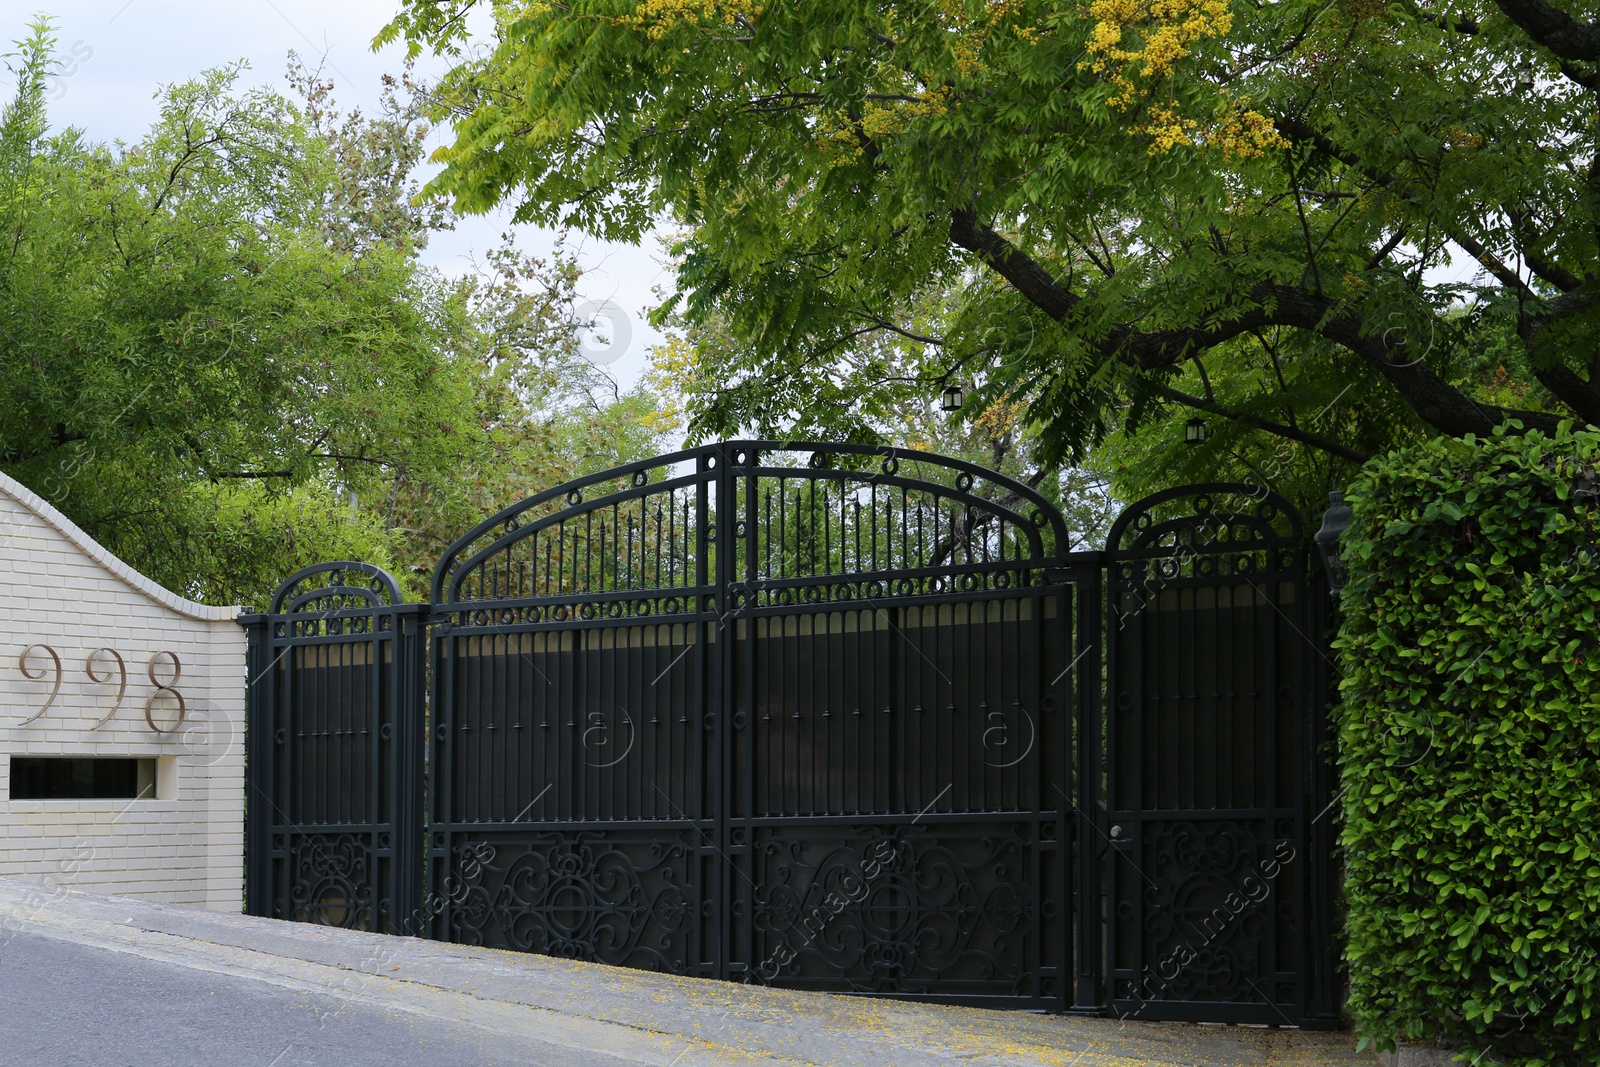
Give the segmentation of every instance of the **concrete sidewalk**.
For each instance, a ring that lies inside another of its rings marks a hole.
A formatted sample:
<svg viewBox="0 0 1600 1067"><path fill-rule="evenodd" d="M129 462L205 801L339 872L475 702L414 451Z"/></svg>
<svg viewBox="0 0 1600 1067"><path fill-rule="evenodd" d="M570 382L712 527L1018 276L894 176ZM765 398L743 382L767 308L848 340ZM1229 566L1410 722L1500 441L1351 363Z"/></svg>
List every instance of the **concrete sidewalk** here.
<svg viewBox="0 0 1600 1067"><path fill-rule="evenodd" d="M659 1065L962 1065L966 1067L1154 1067L1158 1065L1376 1065L1376 1057L1355 1054L1349 1035L1137 1023L936 1006L785 991L668 976L535 956L212 913L53 889L0 880L0 1063L286 1067L299 1064L390 1064Z"/></svg>

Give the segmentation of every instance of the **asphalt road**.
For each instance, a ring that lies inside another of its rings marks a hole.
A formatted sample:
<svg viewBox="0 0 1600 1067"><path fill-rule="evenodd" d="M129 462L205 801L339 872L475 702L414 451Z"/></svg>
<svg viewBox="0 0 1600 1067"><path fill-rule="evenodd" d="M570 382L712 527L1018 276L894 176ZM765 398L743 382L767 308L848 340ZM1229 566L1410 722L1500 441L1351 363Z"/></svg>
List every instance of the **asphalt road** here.
<svg viewBox="0 0 1600 1067"><path fill-rule="evenodd" d="M43 1067L54 1064L84 1067L294 1067L335 1064L356 1067L425 1064L434 1067L475 1067L488 1064L549 1065L555 1067L622 1064L626 1062L591 1050L575 1051L512 1033L463 1025L404 1010L387 1010L226 972L205 970L23 932L0 935L0 1067Z"/></svg>
<svg viewBox="0 0 1600 1067"><path fill-rule="evenodd" d="M244 1067L453 1065L727 1067L1241 1067L1377 1067L1376 1056L1355 1053L1350 1035L1232 1027L1194 1027L929 1005L747 986L474 947L347 931L48 888L0 878L0 1067Z"/></svg>

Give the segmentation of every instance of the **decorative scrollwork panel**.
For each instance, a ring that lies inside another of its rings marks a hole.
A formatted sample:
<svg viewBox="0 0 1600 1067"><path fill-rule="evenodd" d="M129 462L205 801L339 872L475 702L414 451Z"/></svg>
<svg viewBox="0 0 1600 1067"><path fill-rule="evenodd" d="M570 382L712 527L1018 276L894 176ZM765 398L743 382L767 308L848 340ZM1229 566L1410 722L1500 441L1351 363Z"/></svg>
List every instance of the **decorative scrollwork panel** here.
<svg viewBox="0 0 1600 1067"><path fill-rule="evenodd" d="M381 930L380 920L388 917L388 909L375 888L380 884L379 866L383 861L364 834L301 834L279 836L281 853L279 879L280 892L273 907L277 918L363 931Z"/></svg>
<svg viewBox="0 0 1600 1067"><path fill-rule="evenodd" d="M1125 947L1116 997L1131 1003L1170 1001L1276 1005L1293 1013L1301 992L1296 983L1303 965L1305 873L1308 859L1297 839L1294 819L1277 820L1188 820L1146 823L1126 862L1126 873L1137 879L1139 906L1125 900L1115 919Z"/></svg>
<svg viewBox="0 0 1600 1067"><path fill-rule="evenodd" d="M446 888L448 902L436 924L436 934L452 941L681 974L696 963L700 893L695 880L696 852L691 831L636 829L612 831L539 831L520 834L496 832L452 834L448 848L433 850L437 884Z"/></svg>
<svg viewBox="0 0 1600 1067"><path fill-rule="evenodd" d="M844 991L1026 999L1057 994L1065 962L1057 954L1065 902L1041 890L1060 854L1039 838L1035 823L921 823L899 828L852 825L807 826L798 824L754 830L751 851L751 933L749 971L754 980L787 987Z"/></svg>

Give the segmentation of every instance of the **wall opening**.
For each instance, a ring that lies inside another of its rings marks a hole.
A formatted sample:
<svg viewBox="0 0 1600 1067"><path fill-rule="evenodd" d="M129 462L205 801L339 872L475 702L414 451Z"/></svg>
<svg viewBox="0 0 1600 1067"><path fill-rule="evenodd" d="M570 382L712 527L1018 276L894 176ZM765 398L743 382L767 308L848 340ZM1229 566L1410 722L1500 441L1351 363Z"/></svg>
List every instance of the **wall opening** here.
<svg viewBox="0 0 1600 1067"><path fill-rule="evenodd" d="M10 800L157 799L157 758L117 758L12 756Z"/></svg>

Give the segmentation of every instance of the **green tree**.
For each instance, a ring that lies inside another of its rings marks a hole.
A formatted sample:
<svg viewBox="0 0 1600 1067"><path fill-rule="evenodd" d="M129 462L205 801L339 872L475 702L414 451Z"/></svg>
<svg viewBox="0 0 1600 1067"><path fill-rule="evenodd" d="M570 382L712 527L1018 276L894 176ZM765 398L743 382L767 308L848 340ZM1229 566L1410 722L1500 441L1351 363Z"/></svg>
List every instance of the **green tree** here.
<svg viewBox="0 0 1600 1067"><path fill-rule="evenodd" d="M658 419L673 432L684 430L692 441L709 436L709 428L773 439L851 440L914 449L964 459L1024 482L1062 509L1076 551L1100 548L1119 507L1098 454L1081 464L1064 467L1047 462L1022 398L994 395L973 399L952 413L944 411L943 396L930 396L930 388L952 379L938 364L937 350L915 331L936 318L948 292L924 294L921 304L903 317L912 327L902 331L871 331L842 346L827 364L806 366L803 352L780 353L760 375L741 371L743 342L716 313L696 319L680 314L666 317L668 340L656 348L644 383L654 399ZM690 411L702 413L693 426L686 423Z"/></svg>
<svg viewBox="0 0 1600 1067"><path fill-rule="evenodd" d="M406 79L390 79L384 113L371 119L334 110L327 83L295 63L289 75L303 102L241 84L242 67L231 66L162 90L160 117L143 139L115 148L90 142L80 130L50 131L43 92L52 63L50 28L40 21L10 60L18 87L0 121L0 464L137 567L172 588L203 600L262 602L279 579L310 561L354 556L393 566L417 584L444 544L509 492L534 459L571 454L586 427L602 436L598 455L641 446L634 409L597 402L576 356L570 256L545 264L502 249L487 274L453 281L420 265L428 232L449 221L438 209L413 204L425 130ZM451 486L448 509L417 490Z"/></svg>
<svg viewBox="0 0 1600 1067"><path fill-rule="evenodd" d="M1025 399L1047 456L1079 455L1106 437L1199 412L1253 435L1239 457L1211 452L1219 465L1255 462L1274 436L1348 465L1411 438L1486 432L1505 421L1552 429L1562 416L1600 422L1600 367L1596 367L1596 99L1600 28L1565 0L1295 0L1256 6L1217 0L937 0L933 4L762 4L752 0L495 2L493 46L462 60L437 89L437 107L456 132L430 190L471 211L510 201L521 218L635 240L665 213L682 226L681 310L694 320L717 314L741 345L707 374L734 391L705 397L690 413L712 431L770 409L818 411L832 399L840 353L868 332L921 335L942 375L970 377L991 395ZM452 53L465 44L471 0L411 0L380 36ZM903 317L934 290L956 295L927 325ZM843 391L855 397L875 387L864 378Z"/></svg>

